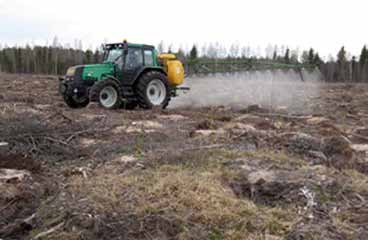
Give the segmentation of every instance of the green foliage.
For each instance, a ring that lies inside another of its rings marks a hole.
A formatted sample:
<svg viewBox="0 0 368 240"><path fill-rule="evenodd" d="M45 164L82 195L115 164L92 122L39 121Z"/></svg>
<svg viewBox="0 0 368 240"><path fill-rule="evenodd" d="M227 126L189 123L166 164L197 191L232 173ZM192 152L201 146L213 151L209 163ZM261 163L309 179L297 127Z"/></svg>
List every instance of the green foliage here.
<svg viewBox="0 0 368 240"><path fill-rule="evenodd" d="M191 50L189 56L191 61L192 60L196 60L198 57L198 51L196 45L193 45L192 49Z"/></svg>
<svg viewBox="0 0 368 240"><path fill-rule="evenodd" d="M24 73L47 74L55 74L60 75L65 74L67 68L71 66L83 64L98 63L102 62L102 54L96 50L94 54L91 50L82 51L84 50L59 47L56 45L52 47L46 47L36 46L32 48L28 46L20 48L21 47L6 47L0 50L0 71L12 73Z"/></svg>
<svg viewBox="0 0 368 240"><path fill-rule="evenodd" d="M320 66L323 62L319 56L319 55L317 52L316 55L314 57L313 63L317 65L318 66Z"/></svg>
<svg viewBox="0 0 368 240"><path fill-rule="evenodd" d="M343 46L338 53L337 58L338 63L343 64L341 63L345 63L347 62L346 53L344 46Z"/></svg>
<svg viewBox="0 0 368 240"><path fill-rule="evenodd" d="M308 64L309 62L309 56L307 51L303 51L302 55L301 60L303 64Z"/></svg>
<svg viewBox="0 0 368 240"><path fill-rule="evenodd" d="M366 47L366 45L364 45L364 47L362 49L359 61L359 62L362 66L364 63L368 63L368 51Z"/></svg>
<svg viewBox="0 0 368 240"><path fill-rule="evenodd" d="M299 63L299 58L298 53L297 51L293 51L291 54L290 61L291 63L295 64Z"/></svg>
<svg viewBox="0 0 368 240"><path fill-rule="evenodd" d="M209 240L222 240L224 239L223 235L220 231L216 230L212 231L209 235Z"/></svg>
<svg viewBox="0 0 368 240"><path fill-rule="evenodd" d="M309 64L313 64L314 63L315 55L314 50L312 47L309 51L308 56L308 62Z"/></svg>
<svg viewBox="0 0 368 240"><path fill-rule="evenodd" d="M291 49L287 48L285 53L284 60L285 63L290 63L290 50Z"/></svg>
<svg viewBox="0 0 368 240"><path fill-rule="evenodd" d="M93 61L93 52L91 50L87 50L84 55L84 62L88 63L92 63Z"/></svg>
<svg viewBox="0 0 368 240"><path fill-rule="evenodd" d="M276 49L273 54L273 58L272 58L274 61L278 59L278 55Z"/></svg>
<svg viewBox="0 0 368 240"><path fill-rule="evenodd" d="M340 50L337 55L337 60L338 68L335 74L338 81L348 81L350 77L349 75L350 75L348 63L346 55L346 51L344 47L344 45Z"/></svg>
<svg viewBox="0 0 368 240"><path fill-rule="evenodd" d="M302 63L305 64L321 66L321 65L323 62L318 53L312 48L308 51L303 51L302 56Z"/></svg>

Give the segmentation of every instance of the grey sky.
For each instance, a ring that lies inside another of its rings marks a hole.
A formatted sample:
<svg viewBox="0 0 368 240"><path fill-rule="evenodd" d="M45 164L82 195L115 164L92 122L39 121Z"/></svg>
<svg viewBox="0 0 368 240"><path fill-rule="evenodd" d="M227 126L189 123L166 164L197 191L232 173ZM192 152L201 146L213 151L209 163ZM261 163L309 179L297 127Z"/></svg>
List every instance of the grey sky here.
<svg viewBox="0 0 368 240"><path fill-rule="evenodd" d="M61 1L39 0L0 0L0 43L9 45L31 43L44 44L51 41L56 34L62 43L69 43L73 45L74 39L79 39L83 41L84 47L97 47L106 39L110 41L120 41L127 37L128 41L156 44L162 39L168 44L188 48L194 43L202 44L216 41L229 47L234 41L242 45L249 45L253 48L265 49L268 44L286 45L292 48L299 47L303 49L314 47L324 56L334 55L343 44L353 55L358 55L363 44L368 43L368 32L366 27L368 3L362 0L352 0L348 1L336 0L281 0L277 1L267 0L241 0L201 1L197 0L175 1L164 0L148 1L141 0L127 1L118 0L90 1L65 0Z"/></svg>

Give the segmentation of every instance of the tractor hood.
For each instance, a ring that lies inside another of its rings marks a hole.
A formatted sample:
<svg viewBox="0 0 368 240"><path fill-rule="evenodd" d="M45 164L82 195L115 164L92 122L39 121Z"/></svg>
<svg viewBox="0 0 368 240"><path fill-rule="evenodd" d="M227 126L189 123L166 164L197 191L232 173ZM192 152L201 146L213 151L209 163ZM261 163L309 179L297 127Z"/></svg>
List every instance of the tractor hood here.
<svg viewBox="0 0 368 240"><path fill-rule="evenodd" d="M115 65L111 63L104 63L102 64L101 64L79 65L71 67L67 70L67 71L66 75L67 79L73 79L74 81L89 80L100 80L102 76L114 74Z"/></svg>
<svg viewBox="0 0 368 240"><path fill-rule="evenodd" d="M105 63L101 64L97 64L83 65L83 71L82 78L85 80L99 80L105 75L113 75L115 70L115 65L111 63Z"/></svg>

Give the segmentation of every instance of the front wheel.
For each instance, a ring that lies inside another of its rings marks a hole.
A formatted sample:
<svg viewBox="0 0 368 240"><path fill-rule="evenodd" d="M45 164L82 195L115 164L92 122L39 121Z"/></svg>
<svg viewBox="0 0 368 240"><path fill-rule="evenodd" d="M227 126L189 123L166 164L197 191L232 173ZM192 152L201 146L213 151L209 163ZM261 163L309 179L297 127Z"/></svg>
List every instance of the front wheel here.
<svg viewBox="0 0 368 240"><path fill-rule="evenodd" d="M113 80L109 79L108 80L104 80L96 83L92 88L90 95L92 95L90 97L93 101L97 100L100 106L107 109L116 109L120 107L122 102L121 94L119 90L119 83Z"/></svg>
<svg viewBox="0 0 368 240"><path fill-rule="evenodd" d="M151 109L154 107L159 107L163 109L167 107L169 103L170 99L170 91L168 83L167 78L163 73L155 71L151 71L144 74L138 81L136 88L137 96L140 107L147 109Z"/></svg>
<svg viewBox="0 0 368 240"><path fill-rule="evenodd" d="M89 99L85 97L80 98L77 96L72 96L65 94L64 93L63 99L64 97L64 102L71 108L82 108L86 107L89 103Z"/></svg>
<svg viewBox="0 0 368 240"><path fill-rule="evenodd" d="M60 93L62 94L64 102L71 108L82 108L86 107L89 103L89 99L87 94L84 92L82 92L74 93L73 88L63 83L61 83L59 89L60 87Z"/></svg>

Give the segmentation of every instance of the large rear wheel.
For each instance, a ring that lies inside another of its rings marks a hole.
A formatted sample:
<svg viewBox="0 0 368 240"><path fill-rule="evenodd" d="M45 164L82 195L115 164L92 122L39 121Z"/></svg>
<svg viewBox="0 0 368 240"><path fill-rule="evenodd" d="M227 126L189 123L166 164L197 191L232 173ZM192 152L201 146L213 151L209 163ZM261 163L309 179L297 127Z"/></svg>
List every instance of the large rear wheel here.
<svg viewBox="0 0 368 240"><path fill-rule="evenodd" d="M147 109L151 109L155 107L159 107L163 109L167 107L169 103L170 99L170 91L168 83L167 78L163 73L156 71L151 71L144 74L138 81L135 88L137 93L138 103L141 107Z"/></svg>

